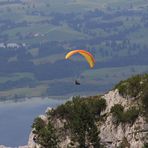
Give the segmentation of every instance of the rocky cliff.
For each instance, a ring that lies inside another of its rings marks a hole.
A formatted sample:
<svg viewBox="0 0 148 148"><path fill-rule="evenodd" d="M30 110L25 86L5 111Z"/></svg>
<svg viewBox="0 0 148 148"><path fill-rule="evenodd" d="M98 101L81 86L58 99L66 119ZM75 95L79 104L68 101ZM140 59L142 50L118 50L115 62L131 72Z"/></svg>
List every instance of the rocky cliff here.
<svg viewBox="0 0 148 148"><path fill-rule="evenodd" d="M91 148L98 148L102 147L107 148L148 148L148 76L146 73L145 75L137 76L128 79L117 84L114 89L103 95L101 95L82 97L78 96L54 109L49 108L46 110L44 115L41 115L35 119L32 127L32 131L29 137L28 145L20 148L82 148L86 147ZM5 148L4 146L0 146L0 148Z"/></svg>
<svg viewBox="0 0 148 148"><path fill-rule="evenodd" d="M139 115L133 124L129 123L121 123L117 125L113 122L114 120L112 114L110 113L111 107L112 107L116 104L122 104L120 105L124 106L125 110L134 105L134 99L126 99L121 96L118 91L119 90L114 90L116 91L111 91L107 94L104 95L104 97L107 103L107 107L105 111L101 114L107 114L105 122L102 122L102 123L99 128L100 128L100 135L101 141L106 147L110 148L114 148L119 147L123 142L124 147L137 148L142 148L147 141L148 136L146 131L145 133L144 131L148 130L148 125L144 117L143 117Z"/></svg>
<svg viewBox="0 0 148 148"><path fill-rule="evenodd" d="M137 105L137 102L133 99L135 98L125 98L120 95L118 90L117 89L111 91L107 93L100 97L106 100L106 109L101 112L101 117L102 115L103 119L96 122L97 127L100 132L99 134L100 140L101 145L107 148L125 147L134 148L142 148L148 141L148 132L147 134L148 129L148 125L146 121L146 118L140 114L137 115L139 116L135 119L134 123L127 122L123 123L122 122L117 124L113 121L115 120L111 112L111 108L115 105L117 104L121 104L124 108L124 110L126 110L130 107ZM60 141L58 146L62 148L73 147L78 147L78 143L74 143L72 147L71 142L71 134L65 129L64 124L64 123L68 121L59 117L56 117L58 118L51 122L53 122L56 129L61 130ZM33 139L34 135L32 132L30 138L28 145L29 148L33 148L40 147L40 145L36 143ZM43 116L40 117L47 123L48 119L47 115ZM89 145L89 147L94 147L91 145Z"/></svg>

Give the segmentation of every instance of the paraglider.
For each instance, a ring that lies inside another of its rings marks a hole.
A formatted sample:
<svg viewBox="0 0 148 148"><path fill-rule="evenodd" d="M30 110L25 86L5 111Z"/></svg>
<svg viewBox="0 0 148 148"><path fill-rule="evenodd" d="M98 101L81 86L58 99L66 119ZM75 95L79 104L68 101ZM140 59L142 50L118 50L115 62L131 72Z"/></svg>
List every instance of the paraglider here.
<svg viewBox="0 0 148 148"><path fill-rule="evenodd" d="M92 67L93 69L95 62L94 58L90 52L83 50L73 50L69 52L68 52L65 57L65 59L68 59L75 54L79 53L80 54L85 58L88 63L91 69Z"/></svg>
<svg viewBox="0 0 148 148"><path fill-rule="evenodd" d="M91 69L92 67L93 69L95 62L94 58L90 52L83 50L73 50L69 52L68 52L65 57L65 59L68 59L75 54L80 54L85 58L88 63ZM80 82L76 80L75 81L75 85L80 85Z"/></svg>
<svg viewBox="0 0 148 148"><path fill-rule="evenodd" d="M79 83L78 80L75 80L75 85L80 85L80 81Z"/></svg>

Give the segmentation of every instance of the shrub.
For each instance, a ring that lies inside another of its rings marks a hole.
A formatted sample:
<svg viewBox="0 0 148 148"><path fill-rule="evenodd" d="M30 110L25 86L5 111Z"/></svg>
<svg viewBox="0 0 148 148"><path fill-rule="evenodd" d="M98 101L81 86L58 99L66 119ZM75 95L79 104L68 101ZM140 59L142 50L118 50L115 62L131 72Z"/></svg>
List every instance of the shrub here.
<svg viewBox="0 0 148 148"><path fill-rule="evenodd" d="M122 81L115 86L115 89L118 89L120 94L124 97L128 97L126 96L137 98L135 99L140 99L137 101L141 101L139 103L140 105L142 101L143 106L139 108L144 109L140 111L144 113L144 116L148 117L148 74L142 74L144 75L140 75L134 76L124 81ZM136 110L135 113L135 114L138 114ZM138 115L135 115L135 117L136 116ZM134 114L133 117L134 118Z"/></svg>
<svg viewBox="0 0 148 148"><path fill-rule="evenodd" d="M129 91L129 96L133 97L137 97L138 95L142 89L141 83L140 83L142 80L142 76L138 75L136 76L135 76L127 80L128 82L129 80L129 85L128 89Z"/></svg>
<svg viewBox="0 0 148 148"><path fill-rule="evenodd" d="M113 113L113 114L117 120L117 124L119 122L123 122L123 113L124 109L122 105L118 104L114 105L111 109L111 113Z"/></svg>
<svg viewBox="0 0 148 148"><path fill-rule="evenodd" d="M128 96L132 97L136 97L140 95L139 94L142 90L142 86L141 82L142 82L144 76L140 75L136 75L138 76L134 76L124 81L122 81L114 87L117 89L118 89L120 94L124 97Z"/></svg>
<svg viewBox="0 0 148 148"><path fill-rule="evenodd" d="M137 107L132 107L130 108L126 111L124 111L124 109L122 105L118 104L114 105L111 109L111 113L113 113L113 117L114 115L117 121L117 123L121 123L119 122L123 123L127 122L132 123L136 120L139 114L139 110L137 109L135 108Z"/></svg>
<svg viewBox="0 0 148 148"><path fill-rule="evenodd" d="M137 118L139 114L139 110L137 109L135 108L137 107L131 107L133 108L129 108L126 112L124 112L123 116L123 120L124 122L128 122L133 123Z"/></svg>
<svg viewBox="0 0 148 148"><path fill-rule="evenodd" d="M95 115L100 115L101 111L105 109L106 107L106 101L98 96L85 98L82 98L78 96L77 97L73 97L72 101L69 101L63 105L59 106L55 111L55 115L63 117L67 119L68 124L67 126L70 130L72 134L72 139L73 141L77 141L79 143L79 147L86 147L87 143L86 145L88 139L94 147L98 147L100 146L99 141L99 132L95 123ZM87 140L86 139L87 136Z"/></svg>
<svg viewBox="0 0 148 148"><path fill-rule="evenodd" d="M148 114L148 82L147 85L146 85L144 90L143 91L142 101L144 105L146 111Z"/></svg>
<svg viewBox="0 0 148 148"><path fill-rule="evenodd" d="M33 132L34 134L38 134L41 129L45 127L45 124L43 120L39 117L35 118L35 119L33 123L32 128L34 128Z"/></svg>
<svg viewBox="0 0 148 148"><path fill-rule="evenodd" d="M96 115L100 115L101 111L105 110L107 105L106 104L106 100L102 98L88 98L86 103L90 111L91 113L92 111L92 114Z"/></svg>
<svg viewBox="0 0 148 148"><path fill-rule="evenodd" d="M143 148L148 148L148 143L145 143Z"/></svg>
<svg viewBox="0 0 148 148"><path fill-rule="evenodd" d="M83 108L87 107L89 111L93 116L98 115L100 115L101 111L105 110L106 106L106 100L102 98L98 97L92 98L94 97L82 98L78 96L74 97L73 96L73 100L67 102L63 105L58 106L56 110L54 112L55 115L60 116L64 118L68 118L67 119L71 117L72 115L73 117L74 111L77 108L82 108L82 106L86 106Z"/></svg>
<svg viewBox="0 0 148 148"><path fill-rule="evenodd" d="M126 97L128 94L128 87L127 83L121 83L121 84L117 86L119 93L120 94L124 97Z"/></svg>
<svg viewBox="0 0 148 148"><path fill-rule="evenodd" d="M54 127L53 126L50 121L49 121L47 125L46 125L42 119L38 117L38 118L35 119L33 124L32 127L34 128L33 132L35 135L35 139L34 139L36 143L40 144L43 148L47 148L48 147L53 148L57 148L58 138L56 136L56 131Z"/></svg>

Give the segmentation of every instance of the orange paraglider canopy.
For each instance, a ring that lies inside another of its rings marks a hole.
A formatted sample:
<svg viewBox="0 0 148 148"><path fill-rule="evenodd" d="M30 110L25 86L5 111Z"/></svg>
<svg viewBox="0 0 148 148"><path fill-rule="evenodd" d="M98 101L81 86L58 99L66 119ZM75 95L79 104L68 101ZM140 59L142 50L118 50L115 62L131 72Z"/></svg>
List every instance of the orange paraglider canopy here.
<svg viewBox="0 0 148 148"><path fill-rule="evenodd" d="M73 50L69 52L66 54L65 59L69 59L72 55L79 53L80 54L85 58L88 63L91 69L92 67L93 69L95 62L94 58L90 52L83 50L79 49L81 50Z"/></svg>

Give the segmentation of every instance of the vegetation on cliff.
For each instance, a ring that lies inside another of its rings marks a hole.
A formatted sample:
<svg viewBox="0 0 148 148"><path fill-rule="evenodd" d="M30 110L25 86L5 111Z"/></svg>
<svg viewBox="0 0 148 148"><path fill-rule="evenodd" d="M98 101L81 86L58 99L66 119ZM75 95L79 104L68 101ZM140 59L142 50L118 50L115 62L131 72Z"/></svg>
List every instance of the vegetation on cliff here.
<svg viewBox="0 0 148 148"><path fill-rule="evenodd" d="M130 78L126 80L122 81L114 87L119 90L119 92L123 97L128 98L135 98L142 106L143 108L144 106L145 110L142 109L141 111L145 113L146 112L145 116L146 114L147 116L148 111L148 107L147 109L148 103L148 74L145 74L141 75L137 75Z"/></svg>
<svg viewBox="0 0 148 148"><path fill-rule="evenodd" d="M147 92L148 84L148 74L140 75L132 77L117 84L115 88L119 90L120 95L118 94L118 98L121 95L125 97L120 97L122 103L120 103L113 102L110 109L108 110L109 103L107 99L110 99L103 96L99 96L79 97L81 96L73 97L72 101L67 101L66 103L59 106L55 109L49 110L46 115L47 119L47 123L40 118L35 118L33 125L33 132L35 135L35 142L40 145L44 148L49 147L53 148L59 147L59 144L63 139L60 138L68 135L70 142L67 146L71 147L75 146L81 148L90 147L90 146L99 148L103 145L100 141L101 130L99 130L101 124L104 124L105 120L112 114L114 118L109 118L114 120L108 120L108 122L113 122L107 124L116 124L117 126L121 123L127 124L132 126L135 122L139 115L147 115L148 109L147 111L148 101L148 90ZM129 140L125 139L119 144L123 145L128 144ZM57 123L58 125L60 121L60 125L57 129ZM122 102L126 103L126 107ZM112 95L108 97L113 97Z"/></svg>
<svg viewBox="0 0 148 148"><path fill-rule="evenodd" d="M116 122L118 123L122 122L123 123L129 122L127 123L133 123L137 118L139 114L139 110L135 107L130 107L128 110L124 111L124 107L122 105L118 104L114 105L111 109L111 113L112 112L116 119Z"/></svg>
<svg viewBox="0 0 148 148"><path fill-rule="evenodd" d="M56 131L54 127L53 126L49 120L48 124L45 124L44 120L40 119L42 118L37 117L34 121L34 122L32 126L33 130L34 128L33 132L36 136L34 137L34 141L39 144L43 147L45 147L46 148L50 146L50 148L56 148L58 140L58 139L55 134L55 130Z"/></svg>
<svg viewBox="0 0 148 148"><path fill-rule="evenodd" d="M100 143L99 132L95 120L99 120L101 111L103 111L106 107L106 101L99 96L90 97L84 98L77 96L72 99L72 101L67 101L64 105L60 105L57 109L49 111L47 114L48 118L49 119L48 124L45 124L43 120L40 118L35 119L33 125L34 131L33 131L36 136L36 142L44 147L48 146L49 147L58 147L58 146L57 142L61 140L59 139L55 136L57 132L51 124L53 118L67 119L66 120L66 124L65 122L64 128L68 130L71 134L70 136L71 140L71 146L75 143L77 143L77 146L81 148L82 147L86 147L91 143L92 146L96 147L100 147Z"/></svg>

